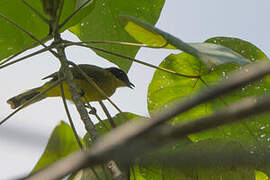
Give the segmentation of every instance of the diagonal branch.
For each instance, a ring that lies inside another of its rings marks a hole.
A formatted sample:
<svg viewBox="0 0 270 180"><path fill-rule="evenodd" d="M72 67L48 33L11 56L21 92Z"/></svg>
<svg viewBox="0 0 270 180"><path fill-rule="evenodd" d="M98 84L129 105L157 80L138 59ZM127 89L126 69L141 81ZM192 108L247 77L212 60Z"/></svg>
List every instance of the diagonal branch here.
<svg viewBox="0 0 270 180"><path fill-rule="evenodd" d="M0 64L0 69L4 68L13 64L19 62L23 60L31 57L44 52L52 48L53 48L53 46L49 46L47 47L42 49L30 54L20 58L11 62L7 63L9 59L8 59L5 61L1 63ZM4 63L5 63L7 64L1 65Z"/></svg>
<svg viewBox="0 0 270 180"><path fill-rule="evenodd" d="M91 41L87 41L77 42L73 42L72 41L73 45L81 45L96 44L109 44L120 45L129 46L144 47L149 47L148 45L136 43L127 42L111 41L93 40ZM67 41L67 42L72 43L68 41Z"/></svg>
<svg viewBox="0 0 270 180"><path fill-rule="evenodd" d="M48 19L47 19L39 12L24 0L21 1L29 8L37 15L41 18L39 19L42 19L45 23L49 25L50 23Z"/></svg>
<svg viewBox="0 0 270 180"><path fill-rule="evenodd" d="M107 117L110 123L112 128L116 128L116 125L114 121L113 120L113 119L105 105L102 101L99 101L99 103Z"/></svg>
<svg viewBox="0 0 270 180"><path fill-rule="evenodd" d="M80 44L75 44L75 45L85 47L88 48L103 52L109 54L123 58L140 64L157 69L165 72L173 74L179 76L190 78L200 78L200 75L187 75L175 72L171 70L156 66L139 60L134 58L129 57L124 55L109 51L99 48L88 45ZM69 43L65 43L66 46L70 46L74 45L73 43L71 42Z"/></svg>
<svg viewBox="0 0 270 180"><path fill-rule="evenodd" d="M27 30L20 26L15 22L7 17L1 13L0 12L0 17L1 17L11 24L15 26L15 27L19 29L25 33L30 37L41 45L45 48L47 48L47 46L45 45L37 38L31 33L27 31Z"/></svg>
<svg viewBox="0 0 270 180"><path fill-rule="evenodd" d="M232 91L246 84L257 80L269 74L270 74L270 62L260 62L260 63L249 66L231 76L230 80L224 80L221 84L211 87L210 87L203 92L181 104L178 104L164 112L159 113L149 120L144 122L144 120L135 122L133 121L127 123L113 130L102 138L92 146L92 148L85 152L77 152L66 158L53 164L42 171L32 175L26 179L30 180L37 179L55 179L63 177L68 174L88 166L92 166L112 158L122 161L126 161L143 154L154 149L148 146L151 144L145 137L156 128L164 122L190 109L195 106L214 99L221 95ZM239 107L238 112L234 109L221 111L219 117L215 114L207 118L214 123L210 125L205 123L205 120L192 121L190 126L187 124L181 125L166 132L158 129L159 135L161 137L165 137L169 135L175 137L180 137L185 135L221 125L215 120L213 120L213 117L219 118L219 122L225 114L228 119L223 121L223 124L232 122L232 118L235 120L267 111L270 107L270 96L257 99L249 99L242 101L233 107ZM206 124L202 129L193 123ZM231 118L229 118L228 113L231 113ZM153 144L155 149L157 145ZM181 128L183 132L179 132ZM169 142L166 140L165 144Z"/></svg>
<svg viewBox="0 0 270 180"><path fill-rule="evenodd" d="M9 57L3 61L1 62L0 60L0 65L1 65L8 62L9 61L14 58L30 49L35 47L36 46L40 44L38 43L33 43L33 44L26 48L20 51ZM42 39L41 42L47 41L48 40L52 37L51 36L47 36L47 37Z"/></svg>
<svg viewBox="0 0 270 180"><path fill-rule="evenodd" d="M37 42L42 46L45 48L47 48L47 46L45 44L44 45L42 41L37 38L25 29L17 24L15 24L17 23L7 17L1 13L0 12L0 17L1 17L11 24L13 25L25 33L31 38ZM58 58L58 54L54 51L50 49L48 49L54 56Z"/></svg>
<svg viewBox="0 0 270 180"><path fill-rule="evenodd" d="M74 16L83 8L89 3L92 3L93 0L88 0L84 3L76 10L68 17L64 20L62 24L59 25L59 30Z"/></svg>

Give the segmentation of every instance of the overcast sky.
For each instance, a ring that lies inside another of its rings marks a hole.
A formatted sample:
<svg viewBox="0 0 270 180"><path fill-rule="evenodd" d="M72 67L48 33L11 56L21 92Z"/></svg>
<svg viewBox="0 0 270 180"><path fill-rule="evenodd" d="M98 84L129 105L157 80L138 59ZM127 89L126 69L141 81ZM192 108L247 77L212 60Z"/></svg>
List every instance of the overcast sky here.
<svg viewBox="0 0 270 180"><path fill-rule="evenodd" d="M270 27L269 19L270 15L269 9L270 5L270 0L262 0L258 1L254 0L205 0L201 1L195 0L167 0L156 26L174 35L187 42L201 42L209 38L216 36L224 36L237 37L251 42L261 49L269 56L270 38L269 39ZM0 179L9 179L29 173L41 155L46 145L49 136L55 126L62 120L68 121L60 98L50 98L26 108L0 127L0 158L1 162ZM0 71L1 92L0 99L0 119L2 119L11 112L6 102L7 99L17 94L30 88L42 85L44 82L40 80L47 75L58 70L60 64L49 54L42 54ZM145 116L148 116L146 101L147 88L151 80L154 70L145 66L134 64L129 73L130 80L135 84L136 88L132 90L128 88L122 88L117 91L112 98L118 105L122 111L126 111ZM114 66L93 53L89 49L77 48L71 47L67 52L69 59L73 59L77 63L89 63L104 67ZM141 49L135 58L157 65L167 56L171 53L179 53L177 51L145 49ZM85 133L82 123L73 105L70 102L70 107L74 121L81 136ZM64 32L63 37L72 40L78 40L75 36L68 32ZM115 113L114 109L110 108L111 112Z"/></svg>

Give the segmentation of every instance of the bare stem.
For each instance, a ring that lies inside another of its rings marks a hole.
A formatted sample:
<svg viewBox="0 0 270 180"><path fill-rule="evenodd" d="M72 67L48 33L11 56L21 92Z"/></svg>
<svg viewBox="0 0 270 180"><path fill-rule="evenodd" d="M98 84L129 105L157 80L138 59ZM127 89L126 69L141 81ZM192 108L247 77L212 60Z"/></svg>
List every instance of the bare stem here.
<svg viewBox="0 0 270 180"><path fill-rule="evenodd" d="M22 0L25 5L31 9L34 13L40 17L40 19L42 19L45 23L49 25L49 20L47 19L39 12L24 0Z"/></svg>
<svg viewBox="0 0 270 180"><path fill-rule="evenodd" d="M9 61L14 58L30 49L35 47L36 46L40 44L38 43L33 43L33 44L26 48L18 52L4 60L5 61L0 62L0 66L1 65L8 62ZM52 37L50 36L47 37L41 40L41 42L43 42L48 40Z"/></svg>
<svg viewBox="0 0 270 180"><path fill-rule="evenodd" d="M68 17L64 20L62 24L59 25L59 30L74 16L83 8L89 3L93 0L88 0L84 3L76 10Z"/></svg>
<svg viewBox="0 0 270 180"><path fill-rule="evenodd" d="M67 41L70 43L73 43L73 45L80 45L95 44L111 44L120 45L129 46L144 47L150 47L144 44L135 43L127 42L111 41L105 41L91 40L93 41L89 41L75 42L71 42Z"/></svg>
<svg viewBox="0 0 270 180"><path fill-rule="evenodd" d="M225 94L251 82L255 81L269 74L270 74L270 62L260 62L246 67L242 70L234 74L227 80L222 81L220 84L206 89L196 96L187 100L183 103L177 104L164 112L161 112L154 116L149 121L132 121L118 127L107 134L92 146L88 151L83 153L79 152L73 154L65 159L61 160L45 169L38 172L27 178L28 180L35 179L40 179L44 178L53 179L61 178L67 174L90 165L92 166L103 162L107 160L112 156L121 161L127 161L154 149L148 147L152 144L144 137L149 136L149 133L155 131L158 126L179 114L187 111L195 106L217 98L222 94ZM257 99L248 99L234 106L229 111L225 110L220 112L218 117L217 114L207 117L212 124L210 124L200 119L189 124L185 124L178 127L171 130L166 132L162 131L158 131L159 137L171 135L167 138L176 137L176 132L178 138L188 134L215 127L223 124L242 119L251 115L268 111L270 106L270 96ZM170 141L169 140L162 142L166 144ZM213 120L214 117L219 118L219 120ZM226 117L224 121L219 121L224 117ZM241 108L235 111L235 107ZM228 112L230 112L231 117L229 117ZM201 123L205 124L202 128ZM181 127L182 131L178 131Z"/></svg>
<svg viewBox="0 0 270 180"><path fill-rule="evenodd" d="M59 59L61 63L61 70L65 78L69 88L70 94L71 92L71 97L78 111L87 131L91 137L93 141L96 141L98 137L98 135L95 129L94 125L89 116L87 110L86 110L82 101L81 97L78 92L80 91L80 90L75 83L73 75L69 67L68 68L69 65L64 49L65 48L58 43L62 41L59 34L58 33L55 37L55 41L58 45L56 48L59 55L58 56Z"/></svg>
<svg viewBox="0 0 270 180"><path fill-rule="evenodd" d="M123 55L113 52L109 51L99 48L88 45L80 44L75 44L75 45L84 47L92 49L99 51L116 56L132 61L137 63L142 64L149 67L153 68L169 73L179 76L183 77L192 78L200 78L200 75L187 75L175 72L171 70L170 70L160 67L154 65L141 61L134 58L133 58ZM74 45L73 43L65 43L65 45L69 46Z"/></svg>
<svg viewBox="0 0 270 180"><path fill-rule="evenodd" d="M85 96L84 97L84 98L86 102L87 106L90 110L90 112L89 113L94 115L96 118L102 125L105 129L109 131L109 129L99 116L97 113L95 108L93 108Z"/></svg>
<svg viewBox="0 0 270 180"><path fill-rule="evenodd" d="M116 128L116 125L114 121L113 120L113 119L110 114L104 103L101 101L99 101L99 103L107 117L110 123L112 128Z"/></svg>
<svg viewBox="0 0 270 180"><path fill-rule="evenodd" d="M8 62L9 59L8 59L5 61L1 63L0 64L0 65L3 64L5 65L0 66L0 69L4 68L13 64L21 61L36 55L44 52L52 48L52 46L48 46L48 47L42 49L30 54L20 58L11 62L7 63L5 62ZM5 63L7 64L4 64Z"/></svg>
<svg viewBox="0 0 270 180"><path fill-rule="evenodd" d="M60 27L58 26L59 22L62 12L63 8L64 0L59 0L61 1L60 4L59 12L58 10L57 13L56 19L53 25L54 26L53 29L52 35L53 33L53 35L59 31Z"/></svg>

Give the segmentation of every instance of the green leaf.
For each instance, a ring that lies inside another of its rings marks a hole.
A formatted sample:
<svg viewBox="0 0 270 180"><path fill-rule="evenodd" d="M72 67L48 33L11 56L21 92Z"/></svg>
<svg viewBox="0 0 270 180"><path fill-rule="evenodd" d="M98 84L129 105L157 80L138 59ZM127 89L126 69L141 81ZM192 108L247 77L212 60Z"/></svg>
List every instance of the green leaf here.
<svg viewBox="0 0 270 180"><path fill-rule="evenodd" d="M138 17L150 23L150 24L154 24L158 19L162 8L164 4L165 0L121 0L96 0L94 10L93 8L92 12L77 25L69 29L76 35L83 41L97 40L112 41L117 41L134 42L133 38L130 37L118 23L117 18L119 14L126 14ZM113 52L132 57L136 57L135 56L139 48L137 47L123 46L108 44L91 44L91 46L97 47ZM111 62L117 65L122 69L127 72L132 64L131 62L118 57L97 51L94 51L99 55L107 59Z"/></svg>
<svg viewBox="0 0 270 180"><path fill-rule="evenodd" d="M72 16L72 18L60 29L63 31L67 29L72 26L73 26L77 24L85 17L94 9L96 0L91 0L90 2L86 4L83 8L80 9L78 13L75 14L77 15ZM88 1L89 0L76 0L76 9L75 7L74 11L81 7L82 5ZM70 12L65 16L62 17L65 17L60 19L60 24L68 17L71 15Z"/></svg>
<svg viewBox="0 0 270 180"><path fill-rule="evenodd" d="M189 178L191 178L186 176L185 172L178 168L170 166L167 166L163 161L159 161L156 157L161 157L165 155L168 155L186 147L187 146L193 143L186 137L184 137L174 143L172 143L147 155L137 160L137 165L135 165L135 175L137 180L137 176L146 179L165 180L183 180ZM148 163L153 164L151 165L147 165Z"/></svg>
<svg viewBox="0 0 270 180"><path fill-rule="evenodd" d="M208 180L210 176L212 180L217 180L221 179L228 180L243 180L254 179L254 168L241 167L237 167L233 166L235 159L226 159L225 165L221 157L216 157L222 160L216 161L215 154L225 154L244 151L240 143L235 142L224 139L212 139L198 142L194 143L190 142L187 138L183 138L182 140L172 144L164 148L145 157L140 159L136 170L136 175L145 179L166 180L185 180L187 179ZM167 157L174 155L177 161L183 161L177 166L177 162L173 162L173 158L167 159ZM195 166L193 162L198 163Z"/></svg>
<svg viewBox="0 0 270 180"><path fill-rule="evenodd" d="M228 78L228 74L232 71L241 68L237 65L233 63L216 66L212 71L208 71L205 65L204 65L197 59L192 56L185 53L181 53L177 55L173 54L169 56L161 63L160 67L172 70L179 73L191 75L200 75L204 82L198 79L178 76L159 71L156 71L148 90L148 110L151 112L166 108L172 105L177 101L184 101L188 98L190 98L199 92L204 88L207 88L204 83L205 82L209 85L214 84L218 84L220 80ZM267 143L267 139L270 140L270 132L268 129L269 123L267 119L267 115L263 115L256 118L256 121L249 121L242 123L237 123L220 127L216 129L190 136L194 141L216 137L225 137L239 140L244 143L252 145L253 144L259 142ZM198 106L178 116L171 121L174 123L179 123L184 121L188 121L208 115L219 109L228 105L244 97L264 95L270 91L269 76L257 82L248 85L240 89L218 99Z"/></svg>
<svg viewBox="0 0 270 180"><path fill-rule="evenodd" d="M107 169L109 168L104 168L104 171L102 167L98 166L94 167L96 168L88 168L81 170L78 172L73 176L68 179L71 180L100 180L113 179L111 175L111 172Z"/></svg>
<svg viewBox="0 0 270 180"><path fill-rule="evenodd" d="M0 13L2 14L26 30L38 39L42 39L48 36L49 28L48 24L43 21L39 16L28 7L24 4L22 0L1 0L0 5ZM0 54L0 61L5 58L22 50L30 46L36 42L25 33L11 24L1 17L0 18ZM62 12L60 19L60 23L61 23L76 10L76 0L65 0ZM61 30L63 31L67 28L75 24L85 16L88 14L92 7L93 6L88 5L72 18L70 20ZM25 1L35 9L43 16L48 19L50 17L43 12L42 2L39 0L27 0ZM82 0L77 2L82 5Z"/></svg>
<svg viewBox="0 0 270 180"><path fill-rule="evenodd" d="M253 62L253 61L258 60L264 60L268 59L266 55L258 48L254 45L249 42L237 38L227 37L215 37L207 40L204 42L209 43L218 44L226 47L231 49L246 58Z"/></svg>
<svg viewBox="0 0 270 180"><path fill-rule="evenodd" d="M117 114L113 117L113 121L115 122L116 126L120 126L120 125L125 123L130 120L134 120L139 118L143 118L142 116L138 116L138 115L126 112L122 112ZM102 123L98 122L100 123L95 124L95 127L99 135L103 135L110 131L111 129L112 131L112 128L109 120L107 119L106 119L102 121L104 122ZM105 123L106 129L104 126Z"/></svg>
<svg viewBox="0 0 270 180"><path fill-rule="evenodd" d="M264 173L261 171L257 171L259 170L255 171L256 178L254 179L257 180L269 180L268 176Z"/></svg>
<svg viewBox="0 0 270 180"><path fill-rule="evenodd" d="M209 68L214 66L232 62L242 65L248 64L249 62L248 60L237 53L223 46L219 45L215 45L207 43L186 43L174 36L159 29L148 23L130 16L123 15L118 17L121 24L130 35L135 39L140 42L148 45L152 47L159 47L173 49L179 49L190 54L199 59L206 64Z"/></svg>
<svg viewBox="0 0 270 180"><path fill-rule="evenodd" d="M32 173L49 165L62 158L67 156L73 152L80 149L79 148L76 139L70 126L65 123L66 122L61 121L61 123L55 127L50 137L47 145L41 157L32 171Z"/></svg>

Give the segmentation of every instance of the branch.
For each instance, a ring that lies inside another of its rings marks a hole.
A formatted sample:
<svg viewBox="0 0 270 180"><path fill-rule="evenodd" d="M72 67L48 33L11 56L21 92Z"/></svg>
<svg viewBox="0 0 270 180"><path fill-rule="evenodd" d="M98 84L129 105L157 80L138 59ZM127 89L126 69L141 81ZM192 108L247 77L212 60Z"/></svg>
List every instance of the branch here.
<svg viewBox="0 0 270 180"><path fill-rule="evenodd" d="M129 46L144 47L149 47L148 45L136 43L126 42L112 41L92 40L93 41L89 41L75 42L69 42L68 40L68 43L73 43L73 45L80 45L95 44L111 44L120 45Z"/></svg>
<svg viewBox="0 0 270 180"><path fill-rule="evenodd" d="M99 116L97 113L96 109L93 107L91 105L85 96L84 97L84 98L86 102L87 108L89 108L90 109L89 114L91 114L95 116L96 118L107 131L109 131L109 129Z"/></svg>
<svg viewBox="0 0 270 180"><path fill-rule="evenodd" d="M33 43L33 44L26 48L20 51L9 57L3 61L1 62L0 60L0 65L1 65L9 61L14 58L30 49L35 47L36 46L40 44L38 43ZM42 39L41 42L43 42L48 40L52 37L51 36L47 36L47 37ZM50 45L49 47L51 47Z"/></svg>
<svg viewBox="0 0 270 180"><path fill-rule="evenodd" d="M60 30L70 19L74 16L83 8L89 3L92 3L93 0L88 0L84 3L76 10L68 17L64 20L62 24L60 24L58 29Z"/></svg>
<svg viewBox="0 0 270 180"><path fill-rule="evenodd" d="M49 46L47 47L42 49L30 54L20 58L9 63L6 63L7 62L11 59L10 58L6 60L1 63L0 64L1 65L3 66L0 66L0 69L4 68L13 64L19 62L23 60L31 57L44 52L52 48L53 48L53 46ZM6 64L4 64L5 62Z"/></svg>
<svg viewBox="0 0 270 180"><path fill-rule="evenodd" d="M24 4L34 12L34 13L40 17L40 19L42 19L45 23L49 25L49 20L47 19L39 12L24 0L22 0Z"/></svg>
<svg viewBox="0 0 270 180"><path fill-rule="evenodd" d="M154 149L150 147L152 141L144 142L148 139L146 137L149 133L154 131L157 126L181 113L186 111L197 105L214 99L221 95L232 91L248 83L259 79L270 73L270 66L269 62L260 62L260 63L249 66L231 76L230 80L225 80L219 85L210 87L200 94L190 99L183 103L178 104L164 112L159 113L149 120L136 121L131 121L121 126L116 128L102 138L93 145L92 148L84 152L80 152L74 153L68 157L55 163L41 171L26 178L27 180L36 179L55 179L63 177L70 173L89 166L93 166L112 158L124 162ZM255 101L250 100L250 99L240 102L240 104L233 106L239 106L240 110L238 110L239 114L234 110L228 111L225 108L225 112L234 114L235 120L246 117L250 115L255 115L257 111L250 110L256 108L261 112L269 110L270 106L270 96L258 99ZM194 126L195 121L191 121L191 125L181 125L176 128L178 133L177 137L186 135L195 132L221 125L213 120L213 125L204 126L204 129ZM159 136L161 136L176 135L176 130L172 129L164 133L164 131L158 130L160 132ZM223 123L229 123L233 121L230 118L229 121L223 121ZM184 132L179 132L179 128L182 128ZM198 124L204 124L201 119ZM242 107L243 103L248 105ZM170 141L165 141L164 145ZM158 146L162 145L160 141ZM196 127L196 131L192 130ZM156 150L156 143L154 143L155 147ZM212 115L212 117L216 116L217 115ZM221 112L217 112L223 115ZM185 129L189 127L191 129ZM214 119L210 117L209 119Z"/></svg>
<svg viewBox="0 0 270 180"><path fill-rule="evenodd" d="M78 144L81 150L82 148L83 150L83 146L81 142L78 134L75 127L70 114L67 104L63 88L63 83L60 83L61 96L62 98L65 110L66 113L71 127L74 135ZM60 79L60 72L58 76Z"/></svg>
<svg viewBox="0 0 270 180"><path fill-rule="evenodd" d="M200 78L200 75L187 75L175 72L171 70L156 66L139 60L124 55L109 51L99 48L88 45L81 44L77 44L72 42L65 42L66 47L67 46L70 46L75 45L84 47L92 49L99 51L116 56L129 60L133 62L134 62L145 65L146 66L153 68L169 73L179 76L183 77L192 78Z"/></svg>
<svg viewBox="0 0 270 180"><path fill-rule="evenodd" d="M55 44L59 44L56 47L58 53L58 57L61 63L61 68L60 70L63 74L66 79L67 84L69 88L69 90L71 94L72 101L74 102L77 109L88 133L91 135L92 140L95 141L98 137L98 135L96 131L93 123L90 118L86 109L85 108L80 95L79 95L78 91L80 91L80 89L79 89L74 81L74 78L72 73L69 67L68 68L69 64L67 60L66 55L64 51L64 47L62 47L60 43L58 43L62 41L59 34L56 34L55 39Z"/></svg>
<svg viewBox="0 0 270 180"><path fill-rule="evenodd" d="M107 117L110 123L112 128L116 128L116 125L114 121L113 120L113 119L110 114L104 103L101 101L99 101L99 103Z"/></svg>

